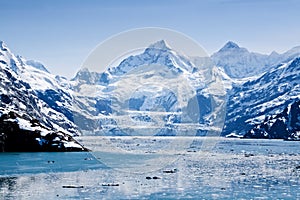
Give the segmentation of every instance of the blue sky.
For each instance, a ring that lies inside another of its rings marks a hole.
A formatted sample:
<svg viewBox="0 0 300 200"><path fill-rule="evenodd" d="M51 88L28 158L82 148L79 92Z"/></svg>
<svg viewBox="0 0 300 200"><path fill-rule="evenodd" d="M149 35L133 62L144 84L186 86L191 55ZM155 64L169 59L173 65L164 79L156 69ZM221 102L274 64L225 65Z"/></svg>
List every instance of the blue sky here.
<svg viewBox="0 0 300 200"><path fill-rule="evenodd" d="M227 41L231 40L252 51L263 53L269 53L274 50L278 52L283 52L295 46L300 45L300 1L294 0L175 0L153 0L149 1L133 0L26 0L0 0L0 40L4 41L14 53L21 55L26 58L38 60L45 64L52 73L72 77L80 67L91 50L108 37L129 29L145 27L159 27L173 29L189 36L195 40L210 54L221 48Z"/></svg>

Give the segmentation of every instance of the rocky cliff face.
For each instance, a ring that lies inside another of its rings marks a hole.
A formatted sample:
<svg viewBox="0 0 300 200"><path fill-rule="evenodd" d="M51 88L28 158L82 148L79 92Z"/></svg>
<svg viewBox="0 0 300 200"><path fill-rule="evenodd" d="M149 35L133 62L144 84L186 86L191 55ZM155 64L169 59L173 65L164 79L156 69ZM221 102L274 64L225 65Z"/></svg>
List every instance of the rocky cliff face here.
<svg viewBox="0 0 300 200"><path fill-rule="evenodd" d="M289 105L280 113L276 115L272 116L267 116L262 123L257 124L247 132L244 136L244 138L255 138L276 139L299 140L300 138L300 100L297 101Z"/></svg>
<svg viewBox="0 0 300 200"><path fill-rule="evenodd" d="M48 127L44 126L36 119L26 119L16 113L11 111L7 114L3 114L0 118L0 152L21 152L25 151L28 152L37 152L41 151L54 152L77 151L89 151L71 137L72 136L60 131L53 131Z"/></svg>

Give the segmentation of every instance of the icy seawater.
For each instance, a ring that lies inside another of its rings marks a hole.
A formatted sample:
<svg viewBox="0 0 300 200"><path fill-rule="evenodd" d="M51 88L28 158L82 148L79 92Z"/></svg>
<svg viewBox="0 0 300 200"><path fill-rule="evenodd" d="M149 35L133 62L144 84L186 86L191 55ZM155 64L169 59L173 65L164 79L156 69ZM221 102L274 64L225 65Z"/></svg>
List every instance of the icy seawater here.
<svg viewBox="0 0 300 200"><path fill-rule="evenodd" d="M68 153L0 153L0 199L6 199L296 199L300 198L300 143L295 141L218 138L207 138L145 137L104 137L87 136L78 139L94 152ZM178 151L174 148L182 144L186 147Z"/></svg>

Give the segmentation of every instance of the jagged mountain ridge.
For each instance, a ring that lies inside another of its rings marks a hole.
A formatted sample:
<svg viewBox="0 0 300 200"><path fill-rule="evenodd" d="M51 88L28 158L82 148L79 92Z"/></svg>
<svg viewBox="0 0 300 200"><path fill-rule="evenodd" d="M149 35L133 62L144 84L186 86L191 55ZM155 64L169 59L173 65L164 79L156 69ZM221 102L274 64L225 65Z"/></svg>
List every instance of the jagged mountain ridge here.
<svg viewBox="0 0 300 200"><path fill-rule="evenodd" d="M269 71L273 67L282 63L285 63L295 58L300 56L300 47L295 47L288 51L282 54L279 54L273 51L270 55L266 55L253 52L249 52L246 48L239 47L236 43L229 41L217 52L212 55L211 57L214 62L217 66L222 67L228 76L234 79L246 78L253 76L258 76L265 72Z"/></svg>
<svg viewBox="0 0 300 200"><path fill-rule="evenodd" d="M122 61L117 67L112 67L107 70L112 75L118 76L128 72L133 69L139 66L153 64L153 63L162 64L170 69L174 70L174 72L180 73L185 72L191 72L197 69L192 62L186 58L184 56L180 55L169 47L164 40L162 40L150 45L143 53L138 56L130 56Z"/></svg>
<svg viewBox="0 0 300 200"><path fill-rule="evenodd" d="M15 102L22 102L9 109L15 111L19 108L24 111L29 108L30 114L38 119L42 119L42 123L53 128L60 128L76 134L77 126L84 132L108 130L112 135L126 135L126 128L120 128L121 123L111 116L119 111L120 106L126 105L132 112L129 119L136 122L130 125L147 125L151 120L151 116L144 115L139 111L144 111L154 109L154 104L164 105L164 110L170 113L159 121L167 134L175 134L169 131L176 124L183 122L181 117L175 114L178 110L178 100L173 88L169 89L154 85L150 91L143 90L129 91L130 97L120 93L126 90L115 90L131 78L144 77L144 71L139 70L140 66L146 67L153 64L166 66L167 68L158 72L165 78L176 78L180 77L184 80L188 80L197 93L193 98L198 104L202 117L210 112L211 101L206 98L203 81L204 71L199 70L187 57L179 55L174 51L162 40L145 49L140 55L130 56L122 61L119 65L102 73L92 72L86 69L80 70L70 82L63 77L51 75L42 64L32 61L26 61L23 57L13 55L5 45L1 43L0 63L4 79L1 86L2 92L1 103L9 102L12 97L4 95L15 92L17 97L13 97ZM266 73L260 70L252 72L259 78L253 78L247 82L243 78L242 85L233 83L240 78L234 78L231 83L234 87L230 93L227 111L227 117L223 135L231 133L244 134L265 120L280 114L287 107L299 99L297 59L293 60L300 53L300 48L296 47L283 54L272 53L268 56L252 53L232 42L228 42L218 53L229 56L237 56L235 51L262 59L273 59L273 61L263 61L271 63L285 63L272 66L266 66L263 70L270 69ZM147 77L155 77L158 73L148 68ZM200 114L195 114L196 118L203 122L208 118L199 118ZM36 101L28 104L27 96ZM4 93L9 82L11 90L7 89L8 93ZM131 83L133 87L137 89L137 83ZM161 83L164 79L155 79ZM40 105L32 108L29 105ZM120 99L126 100L120 104ZM230 63L236 63L235 59ZM225 70L224 66L219 66ZM263 106L265 110L261 110Z"/></svg>

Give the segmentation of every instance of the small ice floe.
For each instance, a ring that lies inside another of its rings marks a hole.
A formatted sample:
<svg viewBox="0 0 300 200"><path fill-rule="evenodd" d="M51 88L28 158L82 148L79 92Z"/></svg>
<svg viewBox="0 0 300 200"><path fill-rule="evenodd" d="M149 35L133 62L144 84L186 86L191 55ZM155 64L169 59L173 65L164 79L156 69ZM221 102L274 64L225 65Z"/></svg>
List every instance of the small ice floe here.
<svg viewBox="0 0 300 200"><path fill-rule="evenodd" d="M247 157L253 157L255 155L252 153L245 153L244 156Z"/></svg>
<svg viewBox="0 0 300 200"><path fill-rule="evenodd" d="M235 133L231 133L227 135L224 137L229 138L243 138L243 136L241 135L239 135Z"/></svg>

